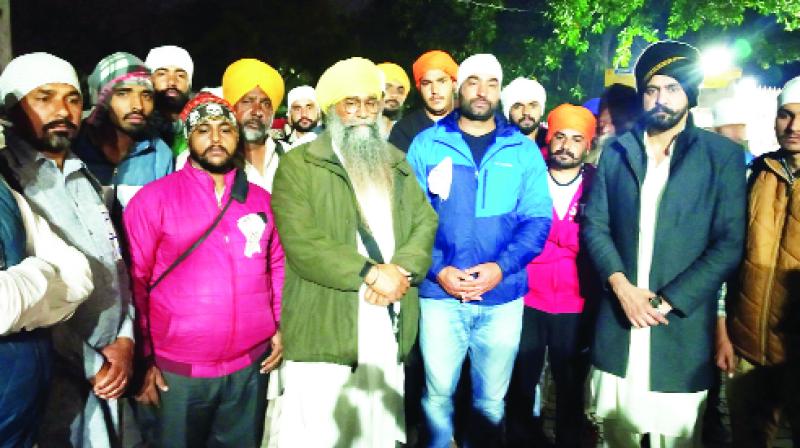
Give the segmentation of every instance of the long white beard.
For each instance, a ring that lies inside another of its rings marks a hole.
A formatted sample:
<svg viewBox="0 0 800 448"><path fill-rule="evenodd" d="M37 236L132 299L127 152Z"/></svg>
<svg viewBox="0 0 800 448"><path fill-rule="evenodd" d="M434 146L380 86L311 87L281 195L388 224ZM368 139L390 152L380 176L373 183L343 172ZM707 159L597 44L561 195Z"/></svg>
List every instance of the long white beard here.
<svg viewBox="0 0 800 448"><path fill-rule="evenodd" d="M326 124L330 132L333 143L340 151L343 165L352 183L357 195L371 189L376 189L386 194L389 199L392 195L394 182L389 147L381 136L378 120L359 120L349 123L344 123L335 112L331 111L327 116Z"/></svg>

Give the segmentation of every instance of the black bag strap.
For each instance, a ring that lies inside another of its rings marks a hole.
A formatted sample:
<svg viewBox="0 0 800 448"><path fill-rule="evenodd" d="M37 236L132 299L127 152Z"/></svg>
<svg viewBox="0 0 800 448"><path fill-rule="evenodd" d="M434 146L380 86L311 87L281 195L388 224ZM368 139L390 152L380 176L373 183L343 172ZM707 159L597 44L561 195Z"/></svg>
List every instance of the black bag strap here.
<svg viewBox="0 0 800 448"><path fill-rule="evenodd" d="M237 169L234 181L229 198L212 223L204 233L188 248L171 263L148 288L148 293L154 289L158 284L206 240L221 221L231 204L233 200L241 203L245 202L248 189L248 185L246 177L243 171Z"/></svg>
<svg viewBox="0 0 800 448"><path fill-rule="evenodd" d="M275 151L279 158L280 158L286 154L286 152L284 148L283 147L282 142L285 140L278 140L280 141L275 141ZM285 141L288 143L288 135Z"/></svg>
<svg viewBox="0 0 800 448"><path fill-rule="evenodd" d="M380 251L379 245L371 233L366 226L363 219L359 213L359 219L358 232L362 242L370 258L376 261L380 264L384 264L384 259ZM387 308L391 323L394 336L397 342L399 343L399 330L398 315L392 303Z"/></svg>

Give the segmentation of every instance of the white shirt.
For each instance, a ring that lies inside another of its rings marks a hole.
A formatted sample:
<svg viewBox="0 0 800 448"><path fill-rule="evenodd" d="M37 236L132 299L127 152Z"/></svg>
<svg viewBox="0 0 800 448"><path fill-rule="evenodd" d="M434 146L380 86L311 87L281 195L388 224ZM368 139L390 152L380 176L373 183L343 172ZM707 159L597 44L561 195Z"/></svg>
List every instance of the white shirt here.
<svg viewBox="0 0 800 448"><path fill-rule="evenodd" d="M272 191L272 184L279 162L280 157L276 150L276 142L269 137L266 142L265 158L260 170L255 167L250 161L246 161L245 168L245 173L249 182L253 183L261 187L270 192Z"/></svg>
<svg viewBox="0 0 800 448"><path fill-rule="evenodd" d="M552 177L548 175L548 184L554 208L559 219L563 220L569 210L570 205L582 182L582 174L580 174L577 179L576 179L568 185L560 185L555 182Z"/></svg>

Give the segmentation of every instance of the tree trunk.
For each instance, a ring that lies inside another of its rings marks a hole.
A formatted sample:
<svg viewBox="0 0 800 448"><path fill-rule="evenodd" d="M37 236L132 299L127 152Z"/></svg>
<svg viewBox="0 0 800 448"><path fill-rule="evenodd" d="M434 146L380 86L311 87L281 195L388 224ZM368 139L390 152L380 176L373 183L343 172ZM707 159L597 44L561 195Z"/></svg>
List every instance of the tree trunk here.
<svg viewBox="0 0 800 448"><path fill-rule="evenodd" d="M0 71L12 60L11 24L10 19L10 0L0 0Z"/></svg>

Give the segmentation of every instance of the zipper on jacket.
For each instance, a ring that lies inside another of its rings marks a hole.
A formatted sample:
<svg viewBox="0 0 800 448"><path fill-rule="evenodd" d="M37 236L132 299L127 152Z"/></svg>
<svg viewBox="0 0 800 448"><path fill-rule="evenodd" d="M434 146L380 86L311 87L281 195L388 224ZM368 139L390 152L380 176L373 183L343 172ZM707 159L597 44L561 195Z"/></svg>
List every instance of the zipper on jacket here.
<svg viewBox="0 0 800 448"><path fill-rule="evenodd" d="M773 291L774 279L776 267L773 265L768 276L767 291L765 298L765 305L762 310L759 323L761 328L759 344L762 365L767 362L767 349L769 334L769 329L767 328L770 311L769 304L772 302L769 300ZM787 222L789 215L786 210L791 206L793 183L787 183L786 191L787 199L787 206L782 209L781 213L784 213L779 221L782 222L782 226L779 237L777 238L773 248L771 260L777 260L777 256L786 230Z"/></svg>
<svg viewBox="0 0 800 448"><path fill-rule="evenodd" d="M224 354L231 352L235 340L237 336L238 328L236 324L239 319L239 313L237 275L231 275L231 290L232 302L231 300L232 314L231 331L223 353ZM238 272L238 264L235 258L231 253L232 247L229 245L228 228L227 224L224 229L225 233L225 238L226 244L225 249L228 260L234 272Z"/></svg>
<svg viewBox="0 0 800 448"><path fill-rule="evenodd" d="M482 199L482 209L486 209L486 205L487 183L487 178L488 170L484 170L483 172Z"/></svg>

